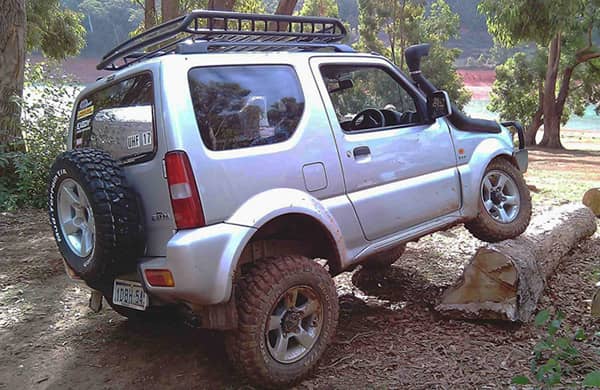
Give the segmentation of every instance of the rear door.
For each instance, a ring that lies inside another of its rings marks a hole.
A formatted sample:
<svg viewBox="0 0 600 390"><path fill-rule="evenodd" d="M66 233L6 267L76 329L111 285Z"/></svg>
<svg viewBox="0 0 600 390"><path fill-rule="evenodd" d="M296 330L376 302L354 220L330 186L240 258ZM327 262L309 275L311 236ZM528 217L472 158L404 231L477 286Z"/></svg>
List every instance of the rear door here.
<svg viewBox="0 0 600 390"><path fill-rule="evenodd" d="M148 70L113 81L109 80L106 85L81 98L77 103L71 147L91 147L107 151L120 164L124 171L129 184L137 194L146 238L145 256L165 256L168 239L172 237L175 226L170 211L170 200L166 180L163 175L162 160L165 150L161 132L157 131L157 111L154 74Z"/></svg>
<svg viewBox="0 0 600 390"><path fill-rule="evenodd" d="M460 208L461 199L459 178L453 144L448 126L443 118L431 123L426 123L424 102L411 85L384 60L367 58L313 58L311 63L312 69L321 90L334 131L339 154L343 169L347 193L356 211L366 238L372 240L408 229L454 212ZM362 111L366 114L357 116Z"/></svg>

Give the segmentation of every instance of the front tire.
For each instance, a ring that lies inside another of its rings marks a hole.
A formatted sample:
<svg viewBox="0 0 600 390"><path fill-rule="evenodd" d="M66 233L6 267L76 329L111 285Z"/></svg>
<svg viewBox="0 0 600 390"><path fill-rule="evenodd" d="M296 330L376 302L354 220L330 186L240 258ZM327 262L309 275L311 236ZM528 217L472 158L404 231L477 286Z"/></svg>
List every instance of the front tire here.
<svg viewBox="0 0 600 390"><path fill-rule="evenodd" d="M524 232L529 224L532 211L531 196L522 174L515 166L505 159L500 158L492 161L488 166L484 174L479 191L479 212L477 217L464 225L472 235L481 240L489 242L497 242L516 237Z"/></svg>
<svg viewBox="0 0 600 390"><path fill-rule="evenodd" d="M236 286L236 294L239 317L238 329L226 335L226 349L231 360L238 370L254 382L263 386L287 386L295 383L311 373L328 345L333 339L337 325L339 309L335 285L326 269L311 259L300 256L285 256L262 261L252 265L250 270L243 275Z"/></svg>

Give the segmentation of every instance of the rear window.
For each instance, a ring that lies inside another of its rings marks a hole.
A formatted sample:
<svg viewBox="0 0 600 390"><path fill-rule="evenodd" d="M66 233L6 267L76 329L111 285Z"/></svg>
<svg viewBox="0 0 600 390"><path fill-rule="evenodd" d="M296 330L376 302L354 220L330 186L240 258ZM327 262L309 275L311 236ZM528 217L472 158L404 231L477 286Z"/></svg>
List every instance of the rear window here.
<svg viewBox="0 0 600 390"><path fill-rule="evenodd" d="M298 79L292 66L268 65L266 66L234 66L193 68L189 73L189 82L192 101L197 122L204 144L211 150L218 151L245 148L255 146L272 144L285 141L294 134L304 110L304 100Z"/></svg>
<svg viewBox="0 0 600 390"><path fill-rule="evenodd" d="M90 94L78 102L74 128L73 147L94 147L109 151L117 160L132 159L138 159L153 154L155 147L154 102L152 78L150 73L142 73L114 84Z"/></svg>

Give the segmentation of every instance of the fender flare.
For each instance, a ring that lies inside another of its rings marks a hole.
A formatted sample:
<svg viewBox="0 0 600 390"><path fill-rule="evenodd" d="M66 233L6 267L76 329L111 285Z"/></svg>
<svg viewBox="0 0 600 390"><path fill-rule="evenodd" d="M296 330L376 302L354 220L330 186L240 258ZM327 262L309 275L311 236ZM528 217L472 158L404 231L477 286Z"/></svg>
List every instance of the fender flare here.
<svg viewBox="0 0 600 390"><path fill-rule="evenodd" d="M258 194L252 197L242 204L238 209L225 223L240 225L253 228L257 231L264 225L278 217L290 214L299 214L307 216L320 223L329 233L335 245L341 264L346 257L346 248L344 239L340 229L334 217L324 206L318 199L300 190L288 188L279 188L266 191ZM240 245L242 248L246 246L252 237L250 236ZM241 248L234 261L236 265L241 253Z"/></svg>

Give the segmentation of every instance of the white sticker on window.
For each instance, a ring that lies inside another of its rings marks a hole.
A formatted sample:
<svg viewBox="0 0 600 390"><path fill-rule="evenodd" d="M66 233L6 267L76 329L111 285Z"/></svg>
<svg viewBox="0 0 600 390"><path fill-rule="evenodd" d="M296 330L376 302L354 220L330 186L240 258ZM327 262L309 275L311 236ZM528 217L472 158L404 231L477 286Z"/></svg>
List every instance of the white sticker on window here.
<svg viewBox="0 0 600 390"><path fill-rule="evenodd" d="M151 131L147 131L147 132L142 133L142 146L145 146L152 145L152 133Z"/></svg>
<svg viewBox="0 0 600 390"><path fill-rule="evenodd" d="M127 137L127 148L130 149L139 148L140 146L140 134L134 134Z"/></svg>

